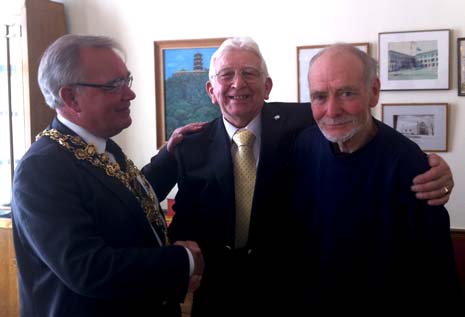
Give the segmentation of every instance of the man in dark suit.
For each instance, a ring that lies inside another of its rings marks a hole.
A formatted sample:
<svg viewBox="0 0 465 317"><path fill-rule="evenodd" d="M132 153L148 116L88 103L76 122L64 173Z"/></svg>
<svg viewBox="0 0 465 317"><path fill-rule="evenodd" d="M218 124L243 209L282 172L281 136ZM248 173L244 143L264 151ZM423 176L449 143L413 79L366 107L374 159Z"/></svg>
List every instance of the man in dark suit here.
<svg viewBox="0 0 465 317"><path fill-rule="evenodd" d="M194 297L192 316L233 316L260 315L281 310L288 314L293 306L294 291L289 288L290 276L294 277L292 258L294 241L291 214L287 212L290 205L288 164L297 132L314 123L309 104L274 103L264 103L272 88L272 82L257 44L249 38L233 38L225 41L212 57L210 67L210 80L205 87L213 103L220 105L222 117L212 121L198 133L183 136L183 141L176 146L176 161L165 162L164 179L155 177L160 169L160 159L171 160L165 148L143 171L162 198L175 182L172 177L177 176L178 188L174 209L176 213L169 229L170 238L174 241L187 239L198 241L204 255L206 266L201 285ZM249 210L248 235L245 245L238 245L236 239L238 225L235 188L238 182L235 178L233 157L238 150L232 141L236 132L249 129L255 136L253 151L257 163L256 180L253 192L253 203ZM445 198L442 189L445 185L452 186L452 179L446 163L442 165L440 175L446 175L439 186L433 186L438 192L432 194L431 198ZM266 302L257 301L257 293L267 298ZM178 138L175 130L173 138Z"/></svg>
<svg viewBox="0 0 465 317"><path fill-rule="evenodd" d="M14 241L18 266L21 316L180 316L180 304L189 289L194 290L203 271L203 257L197 244L192 241L180 241L174 245L167 246L166 225L153 190L141 173L110 138L131 125L130 103L136 96L131 89L132 77L120 55L122 48L109 37L65 35L53 43L45 52L39 65L39 84L49 106L56 110L57 115L50 127L43 131L18 165L14 176L12 205Z"/></svg>

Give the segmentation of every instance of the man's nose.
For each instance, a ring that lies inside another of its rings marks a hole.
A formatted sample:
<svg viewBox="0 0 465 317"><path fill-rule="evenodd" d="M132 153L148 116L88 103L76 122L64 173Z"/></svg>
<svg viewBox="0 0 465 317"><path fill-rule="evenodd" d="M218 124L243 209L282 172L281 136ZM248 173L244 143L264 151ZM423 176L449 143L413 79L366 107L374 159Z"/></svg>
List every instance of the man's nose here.
<svg viewBox="0 0 465 317"><path fill-rule="evenodd" d="M326 116L333 117L338 116L340 113L340 106L338 101L336 97L332 95L330 95L327 102L326 112Z"/></svg>
<svg viewBox="0 0 465 317"><path fill-rule="evenodd" d="M123 88L124 91L123 94L127 100L132 100L136 98L136 95L132 88L126 85Z"/></svg>
<svg viewBox="0 0 465 317"><path fill-rule="evenodd" d="M240 71L236 71L234 77L232 81L232 86L235 88L239 88L246 85L247 83L244 79L242 74Z"/></svg>

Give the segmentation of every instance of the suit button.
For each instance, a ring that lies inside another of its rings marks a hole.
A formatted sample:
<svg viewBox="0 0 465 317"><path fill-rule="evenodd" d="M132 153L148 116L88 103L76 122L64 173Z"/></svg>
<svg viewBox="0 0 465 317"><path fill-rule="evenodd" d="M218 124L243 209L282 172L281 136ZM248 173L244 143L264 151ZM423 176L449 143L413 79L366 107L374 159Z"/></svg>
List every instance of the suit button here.
<svg viewBox="0 0 465 317"><path fill-rule="evenodd" d="M247 254L248 255L250 255L252 253L252 249L248 249Z"/></svg>
<svg viewBox="0 0 465 317"><path fill-rule="evenodd" d="M232 247L228 245L226 245L225 248L227 251L231 251L232 249Z"/></svg>

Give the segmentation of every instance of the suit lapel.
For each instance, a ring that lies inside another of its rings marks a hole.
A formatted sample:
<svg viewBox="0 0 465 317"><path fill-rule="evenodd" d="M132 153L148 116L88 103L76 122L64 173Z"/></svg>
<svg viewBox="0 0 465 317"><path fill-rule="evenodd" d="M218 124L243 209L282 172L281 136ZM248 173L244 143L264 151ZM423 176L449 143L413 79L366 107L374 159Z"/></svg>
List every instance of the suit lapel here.
<svg viewBox="0 0 465 317"><path fill-rule="evenodd" d="M274 108L268 108L266 102L262 111L261 143L259 165L258 163L256 182L254 193L254 197L250 224L251 228L249 238L249 245L253 246L257 238L263 234L262 229L274 215L270 213L266 206L270 206L269 200L280 199L273 194L273 187L277 186L276 177L280 173L282 166L283 154L281 154L280 144L282 141L285 124L286 119L284 115ZM262 217L259 213L263 213Z"/></svg>
<svg viewBox="0 0 465 317"><path fill-rule="evenodd" d="M234 188L233 169L230 146L231 147L230 141L222 120L221 118L216 121L216 124L210 135L210 140L211 140L209 152L210 157L207 162L213 162L212 168L215 170L216 178L226 200L227 205L234 207Z"/></svg>
<svg viewBox="0 0 465 317"><path fill-rule="evenodd" d="M94 177L105 187L115 194L115 199L120 200L127 208L128 211L133 211L135 219L138 219L138 223L144 228L147 232L153 236L152 230L150 229L150 225L139 203L135 197L117 178L108 176L103 169L95 166L84 160L77 160L76 158L77 163L86 171ZM59 131L64 134L75 135L77 134L68 128L55 118L52 123L51 127Z"/></svg>
<svg viewBox="0 0 465 317"><path fill-rule="evenodd" d="M282 132L286 119L283 114L276 110L268 108L266 103L262 111L261 144L259 164L257 170L257 182L255 190L255 196L257 196L257 191L259 194L261 189L267 182L267 178L272 175L275 166L280 166L280 152L278 149L283 133Z"/></svg>

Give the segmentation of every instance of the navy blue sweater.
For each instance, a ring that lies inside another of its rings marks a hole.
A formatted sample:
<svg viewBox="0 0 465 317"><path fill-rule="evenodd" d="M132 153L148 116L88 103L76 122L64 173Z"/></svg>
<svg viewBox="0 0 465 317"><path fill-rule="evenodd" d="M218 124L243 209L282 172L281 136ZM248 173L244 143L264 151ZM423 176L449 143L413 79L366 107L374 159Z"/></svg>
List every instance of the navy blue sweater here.
<svg viewBox="0 0 465 317"><path fill-rule="evenodd" d="M294 205L300 224L304 226L300 240L305 243L304 250L307 295L313 305L343 304L358 310L368 303L378 306L397 307L403 305L412 308L425 301L431 300L437 307L453 299L459 288L450 236L449 217L445 207L432 207L416 198L410 187L415 176L429 169L427 157L416 144L385 124L375 120L378 130L377 134L368 144L351 154L337 153L333 144L327 141L316 126L303 131L297 139L295 155L295 186Z"/></svg>

